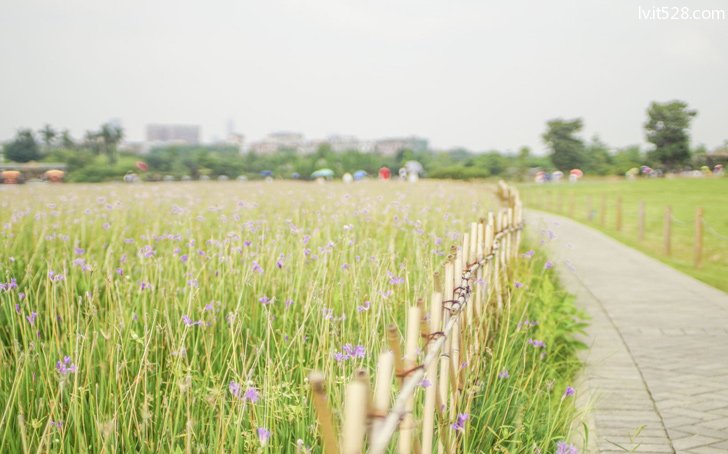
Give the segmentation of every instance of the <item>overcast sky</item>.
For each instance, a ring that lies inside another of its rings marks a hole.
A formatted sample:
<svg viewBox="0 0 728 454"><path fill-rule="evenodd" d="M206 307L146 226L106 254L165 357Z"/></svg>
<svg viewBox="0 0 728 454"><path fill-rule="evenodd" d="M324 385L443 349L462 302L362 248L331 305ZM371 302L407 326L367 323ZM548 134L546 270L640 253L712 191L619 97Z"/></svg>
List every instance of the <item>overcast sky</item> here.
<svg viewBox="0 0 728 454"><path fill-rule="evenodd" d="M612 147L645 142L642 127L650 100L683 99L700 112L693 125L693 141L713 148L728 138L728 20L640 20L638 10L658 6L723 9L728 17L728 2L699 0L665 3L635 0L502 2L500 6L484 0L183 0L1 0L0 5L0 139L9 139L20 126L38 128L47 123L71 130L76 137L110 119L120 118L130 140L142 140L146 123L199 123L206 139L224 136L228 119L251 141L275 130L297 131L313 138L339 133L371 138L416 134L430 139L432 146L443 148L462 146L475 150L514 150L525 144L542 151L541 137L546 119L582 117L586 125L584 138L597 134Z"/></svg>

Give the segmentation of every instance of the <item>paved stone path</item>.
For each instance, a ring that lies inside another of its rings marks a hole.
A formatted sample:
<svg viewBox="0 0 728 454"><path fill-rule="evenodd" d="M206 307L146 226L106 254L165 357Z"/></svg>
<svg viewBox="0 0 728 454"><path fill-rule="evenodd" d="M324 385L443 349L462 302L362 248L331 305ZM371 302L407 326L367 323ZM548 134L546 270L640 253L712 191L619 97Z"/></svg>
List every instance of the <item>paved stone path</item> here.
<svg viewBox="0 0 728 454"><path fill-rule="evenodd" d="M591 347L584 357L586 366L578 388L579 402L592 401L590 445L589 452L615 453L628 451L658 453L728 453L728 295L677 271L586 226L559 216L532 211L526 216L531 232L553 232L553 239L546 241L565 285L591 317L588 335L585 340Z"/></svg>

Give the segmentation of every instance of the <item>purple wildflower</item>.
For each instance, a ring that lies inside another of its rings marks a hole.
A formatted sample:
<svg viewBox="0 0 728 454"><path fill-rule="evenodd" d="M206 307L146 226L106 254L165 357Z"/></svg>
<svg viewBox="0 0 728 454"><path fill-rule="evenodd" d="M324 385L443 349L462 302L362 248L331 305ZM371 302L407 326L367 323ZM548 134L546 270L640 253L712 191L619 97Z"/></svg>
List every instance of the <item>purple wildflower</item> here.
<svg viewBox="0 0 728 454"><path fill-rule="evenodd" d="M253 261L252 264L253 271L260 274L263 274L263 268L261 267L257 261Z"/></svg>
<svg viewBox="0 0 728 454"><path fill-rule="evenodd" d="M182 315L182 320L185 325L185 326L189 327L197 325L203 325L205 321L201 320L195 321L191 320L189 316L187 315Z"/></svg>
<svg viewBox="0 0 728 454"><path fill-rule="evenodd" d="M510 375L508 370L507 369L503 369L498 375L498 378L501 379L506 379L510 378Z"/></svg>
<svg viewBox="0 0 728 454"><path fill-rule="evenodd" d="M63 360L56 361L56 370L62 375L67 375L71 373L75 373L77 370L76 364L73 364L71 358L68 356L64 356Z"/></svg>
<svg viewBox="0 0 728 454"><path fill-rule="evenodd" d="M263 297L259 298L259 302L264 305L270 304L271 300L266 296L261 296Z"/></svg>
<svg viewBox="0 0 728 454"><path fill-rule="evenodd" d="M545 344L544 342L540 340L528 339L528 343L536 348L545 348Z"/></svg>
<svg viewBox="0 0 728 454"><path fill-rule="evenodd" d="M27 316L26 317L26 318L32 327L37 317L37 312L31 312L31 314Z"/></svg>
<svg viewBox="0 0 728 454"><path fill-rule="evenodd" d="M251 401L249 402L255 403L259 400L260 396L259 393L255 387L251 387L246 390L244 395L244 399Z"/></svg>
<svg viewBox="0 0 728 454"><path fill-rule="evenodd" d="M358 312L363 312L369 310L371 305L370 301L366 300L363 304L358 306L357 309Z"/></svg>
<svg viewBox="0 0 728 454"><path fill-rule="evenodd" d="M564 398L572 396L575 394L575 390L573 387L569 386L567 386L562 396L562 398Z"/></svg>
<svg viewBox="0 0 728 454"><path fill-rule="evenodd" d="M74 249L74 253L77 255L83 255L85 253L85 249L77 247L75 248Z"/></svg>
<svg viewBox="0 0 728 454"><path fill-rule="evenodd" d="M230 381L228 388L231 394L235 397L240 397L240 393L241 389L240 384L234 381Z"/></svg>
<svg viewBox="0 0 728 454"><path fill-rule="evenodd" d="M575 446L571 444L567 444L566 442L562 441L561 441L557 443L557 449L555 453L556 454L580 454Z"/></svg>
<svg viewBox="0 0 728 454"><path fill-rule="evenodd" d="M553 268L553 264L550 260L546 262L544 266L545 269L549 269Z"/></svg>
<svg viewBox="0 0 728 454"><path fill-rule="evenodd" d="M21 300L21 301L25 299L26 295L24 292L20 292L18 295L19 300Z"/></svg>
<svg viewBox="0 0 728 454"><path fill-rule="evenodd" d="M289 299L285 301L285 307L288 308L294 304L294 301L291 299Z"/></svg>
<svg viewBox="0 0 728 454"><path fill-rule="evenodd" d="M140 290L147 290L152 288L151 284L145 282L141 282L140 285Z"/></svg>
<svg viewBox="0 0 728 454"><path fill-rule="evenodd" d="M260 427L257 429L257 433L260 441L262 445L265 445L269 439L271 435L270 431L264 427Z"/></svg>
<svg viewBox="0 0 728 454"><path fill-rule="evenodd" d="M516 281L514 285L515 285L515 288L521 288L525 285L522 282Z"/></svg>
<svg viewBox="0 0 728 454"><path fill-rule="evenodd" d="M180 259L182 263L186 263L187 262L189 257L188 256L187 254L182 254L184 255L180 256Z"/></svg>
<svg viewBox="0 0 728 454"><path fill-rule="evenodd" d="M424 377L420 383L420 385L421 387L426 388L430 387L432 385L431 381Z"/></svg>
<svg viewBox="0 0 728 454"><path fill-rule="evenodd" d="M469 418L469 414L465 413L460 413L462 414L458 414L456 422L454 422L451 426L453 430L464 430L464 425L468 418Z"/></svg>

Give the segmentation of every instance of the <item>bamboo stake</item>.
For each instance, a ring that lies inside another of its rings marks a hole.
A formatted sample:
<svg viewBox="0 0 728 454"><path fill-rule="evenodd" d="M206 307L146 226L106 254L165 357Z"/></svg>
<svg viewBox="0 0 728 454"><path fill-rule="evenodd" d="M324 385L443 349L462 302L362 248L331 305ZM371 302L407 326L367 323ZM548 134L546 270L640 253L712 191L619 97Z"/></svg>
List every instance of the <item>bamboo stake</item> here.
<svg viewBox="0 0 728 454"><path fill-rule="evenodd" d="M339 454L339 449L338 438L334 426L331 411L326 401L326 397L324 389L324 375L320 372L314 371L309 374L309 380L312 390L312 397L322 438L323 450L324 454Z"/></svg>
<svg viewBox="0 0 728 454"><path fill-rule="evenodd" d="M638 240L643 242L645 231L645 202L640 200L638 215Z"/></svg>
<svg viewBox="0 0 728 454"><path fill-rule="evenodd" d="M404 363L406 370L410 370L415 367L417 359L417 349L421 316L421 312L419 307L415 306L411 306L408 311L407 320L405 354ZM407 402L407 412L399 427L400 434L399 439L399 450L400 454L409 454L413 451L414 419L413 415L414 405L414 393Z"/></svg>
<svg viewBox="0 0 728 454"><path fill-rule="evenodd" d="M703 208L699 206L696 210L695 227L694 257L694 264L695 268L700 268L702 264L703 236L704 222L703 216L704 218Z"/></svg>
<svg viewBox="0 0 728 454"><path fill-rule="evenodd" d="M439 396L441 405L440 412L443 414L447 414L448 395L450 362L449 354L450 354L451 337L447 337L440 359L440 369ZM445 264L445 292L442 298L452 299L453 291L453 264L449 262ZM449 313L446 309L443 313L443 326L447 324L449 320Z"/></svg>
<svg viewBox="0 0 728 454"><path fill-rule="evenodd" d="M672 215L671 206L667 206L665 210L664 219L664 251L666 256L671 256L671 233Z"/></svg>
<svg viewBox="0 0 728 454"><path fill-rule="evenodd" d="M359 454L363 452L367 413L368 408L369 390L368 378L365 370L360 369L355 372L355 378L346 386L343 416L342 447L342 453L347 454Z"/></svg>
<svg viewBox="0 0 728 454"><path fill-rule="evenodd" d="M477 257L477 238L479 226L479 223L475 222L472 222L470 231L469 240L469 251L466 258L466 264L470 264L476 261Z"/></svg>
<svg viewBox="0 0 728 454"><path fill-rule="evenodd" d="M437 366L435 362L432 362L427 369L426 379L429 384L425 391L425 400L423 416L422 443L422 454L432 454L433 447L434 425L437 397ZM435 292L432 296L429 319L430 325L430 334L442 331L442 293ZM427 343L428 353L434 350L434 343L431 337Z"/></svg>
<svg viewBox="0 0 728 454"><path fill-rule="evenodd" d="M390 349L393 353L394 357L395 371L398 377L400 377L398 380L399 385L401 386L403 379L400 376L404 369L403 358L400 347L400 342L398 330L396 325L390 324L387 329L387 338Z"/></svg>
<svg viewBox="0 0 728 454"><path fill-rule="evenodd" d="M572 192L570 194L568 215L570 218L574 218L575 206L575 194L576 193Z"/></svg>
<svg viewBox="0 0 728 454"><path fill-rule="evenodd" d="M378 359L375 388L375 395L373 405L373 409L375 417L375 422L372 427L372 431L375 432L381 423L380 417L385 416L389 410L391 389L392 385L392 379L394 364L394 354L391 350L381 353Z"/></svg>
<svg viewBox="0 0 728 454"><path fill-rule="evenodd" d="M621 232L622 226L622 199L621 197L617 197L615 209L615 218L616 230L617 232Z"/></svg>

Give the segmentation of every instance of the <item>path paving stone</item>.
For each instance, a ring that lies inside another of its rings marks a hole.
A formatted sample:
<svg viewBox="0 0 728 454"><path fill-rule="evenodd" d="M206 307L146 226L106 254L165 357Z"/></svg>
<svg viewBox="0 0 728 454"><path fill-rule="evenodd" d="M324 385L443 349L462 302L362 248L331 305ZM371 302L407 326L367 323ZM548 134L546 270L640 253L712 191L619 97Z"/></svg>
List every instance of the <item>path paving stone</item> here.
<svg viewBox="0 0 728 454"><path fill-rule="evenodd" d="M639 452L697 454L728 453L728 294L708 286L616 241L589 227L562 217L530 210L526 216L531 236L543 239L552 254L564 284L591 318L587 335L583 339L590 347L583 357L586 365L578 384L578 405L591 405L589 452L609 453L626 452L616 445Z"/></svg>

